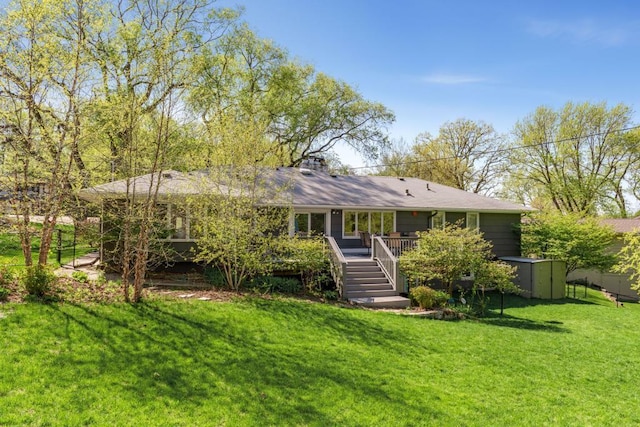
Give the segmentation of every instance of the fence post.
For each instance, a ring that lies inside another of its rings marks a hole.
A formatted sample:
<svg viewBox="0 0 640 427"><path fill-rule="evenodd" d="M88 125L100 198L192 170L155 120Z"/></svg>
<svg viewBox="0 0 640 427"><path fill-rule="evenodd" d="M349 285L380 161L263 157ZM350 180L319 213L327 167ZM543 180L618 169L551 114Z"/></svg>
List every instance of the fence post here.
<svg viewBox="0 0 640 427"><path fill-rule="evenodd" d="M75 270L76 264L75 266L76 254L76 249L77 237L77 233L75 224L75 220L74 222L73 247L73 258L72 265Z"/></svg>
<svg viewBox="0 0 640 427"><path fill-rule="evenodd" d="M57 229L57 263L60 264L61 264L62 241L62 231L61 229Z"/></svg>

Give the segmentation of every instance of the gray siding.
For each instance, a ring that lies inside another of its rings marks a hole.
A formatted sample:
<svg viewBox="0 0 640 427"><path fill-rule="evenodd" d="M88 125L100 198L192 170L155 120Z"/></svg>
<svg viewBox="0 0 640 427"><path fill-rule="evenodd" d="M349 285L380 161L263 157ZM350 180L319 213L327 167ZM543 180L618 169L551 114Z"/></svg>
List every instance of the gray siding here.
<svg viewBox="0 0 640 427"><path fill-rule="evenodd" d="M520 224L521 214L504 214L480 213L480 231L484 233L484 238L493 244L493 252L497 257L508 256L521 256L520 236L515 227Z"/></svg>
<svg viewBox="0 0 640 427"><path fill-rule="evenodd" d="M396 211L396 231L404 233L419 231L425 231L429 229L431 212L419 211L415 217L411 211Z"/></svg>

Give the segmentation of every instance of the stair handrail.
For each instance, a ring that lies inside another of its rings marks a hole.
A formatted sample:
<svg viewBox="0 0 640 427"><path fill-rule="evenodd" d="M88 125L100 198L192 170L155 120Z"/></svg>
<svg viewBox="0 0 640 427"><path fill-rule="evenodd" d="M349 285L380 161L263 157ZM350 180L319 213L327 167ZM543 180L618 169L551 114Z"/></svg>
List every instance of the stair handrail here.
<svg viewBox="0 0 640 427"><path fill-rule="evenodd" d="M347 261L339 247L335 239L331 236L325 236L325 240L329 247L329 257L331 274L339 293L340 298L343 297L345 277L348 262Z"/></svg>
<svg viewBox="0 0 640 427"><path fill-rule="evenodd" d="M398 292L397 286L398 272L399 267L397 258L395 256L380 236L375 236L372 240L372 256L378 263L389 280L394 291Z"/></svg>

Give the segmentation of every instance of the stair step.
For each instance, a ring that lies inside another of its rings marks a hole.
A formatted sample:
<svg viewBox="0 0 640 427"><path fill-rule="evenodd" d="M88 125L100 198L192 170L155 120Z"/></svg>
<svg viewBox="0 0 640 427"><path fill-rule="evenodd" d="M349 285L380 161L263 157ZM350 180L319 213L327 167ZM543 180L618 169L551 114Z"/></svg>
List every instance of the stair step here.
<svg viewBox="0 0 640 427"><path fill-rule="evenodd" d="M348 293L350 291L371 290L388 290L393 289L390 283L386 282L387 283L377 283L355 284L346 284L345 287Z"/></svg>
<svg viewBox="0 0 640 427"><path fill-rule="evenodd" d="M397 296L397 292L392 289L387 290L367 290L347 291L345 292L348 299L354 298L371 297L386 297Z"/></svg>
<svg viewBox="0 0 640 427"><path fill-rule="evenodd" d="M363 278L357 277L349 277L345 280L345 284L348 285L372 284L385 284L389 282L385 275L381 277L368 277L370 278L364 277Z"/></svg>
<svg viewBox="0 0 640 427"><path fill-rule="evenodd" d="M347 268L358 268L377 267L378 265L379 264L375 261L365 261L363 262L351 262L347 264Z"/></svg>
<svg viewBox="0 0 640 427"><path fill-rule="evenodd" d="M366 307L379 308L406 308L410 306L410 299L398 296L384 296L382 297L357 297L347 299L352 303Z"/></svg>
<svg viewBox="0 0 640 427"><path fill-rule="evenodd" d="M353 271L349 271L348 270L347 275L352 276L362 276L380 274L384 274L382 270L378 269L379 270L371 270Z"/></svg>
<svg viewBox="0 0 640 427"><path fill-rule="evenodd" d="M357 267L347 268L347 272L350 273L370 272L374 272L383 271L380 267L376 265L376 266L361 267Z"/></svg>

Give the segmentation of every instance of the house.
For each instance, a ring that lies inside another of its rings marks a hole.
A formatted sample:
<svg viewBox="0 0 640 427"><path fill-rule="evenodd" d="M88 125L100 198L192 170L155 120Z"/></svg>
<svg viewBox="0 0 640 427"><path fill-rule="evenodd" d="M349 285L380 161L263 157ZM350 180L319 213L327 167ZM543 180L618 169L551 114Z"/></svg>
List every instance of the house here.
<svg viewBox="0 0 640 427"><path fill-rule="evenodd" d="M618 299L627 299L636 301L639 299L638 292L631 288L632 282L627 274L620 274L607 271L603 272L593 269L577 269L568 275L567 280L572 281L585 281L591 284L597 285L605 289ZM616 254L622 249L624 242L624 235L628 233L638 232L640 229L640 217L635 218L601 219L600 224L611 227L617 233L617 238L609 249L610 252Z"/></svg>
<svg viewBox="0 0 640 427"><path fill-rule="evenodd" d="M460 222L464 226L479 229L492 244L495 257L520 256L520 239L516 229L523 213L532 210L526 207L415 178L380 176L340 175L327 173L323 165L309 163L300 168L279 168L266 170L262 176L266 187L282 189L265 198L263 205L290 205L293 209L288 229L291 235L313 233L326 236L331 248L336 280L345 290L342 295L349 297L347 290L349 281L361 283L376 276L376 281L390 281L393 289L386 294L392 296L402 292L397 269L398 248L410 247L415 232L424 231L450 223ZM161 173L158 191L158 199L166 205L167 224L174 230L169 240L178 252L186 254L195 244L190 228L191 219L188 210L175 201L181 198L198 195L205 191L220 191L221 186L210 182L206 171L187 173L169 171ZM129 181L118 181L83 190L80 196L87 200L101 201L118 199L126 194L127 186L135 183L137 194L147 194L150 183L159 176L144 175ZM362 263L356 268L357 260L350 255L362 252L362 234L371 236L371 248L367 248L371 270L362 274L361 270L367 270ZM349 294L365 297L376 293L360 290ZM390 240L392 236L396 248L390 248ZM351 263L351 276L347 270ZM354 276L362 276L358 282Z"/></svg>

